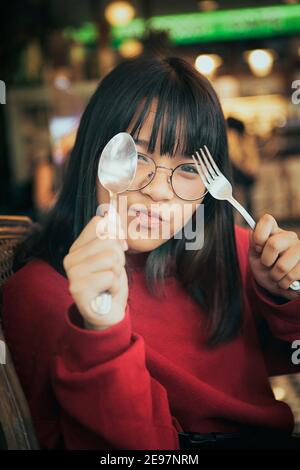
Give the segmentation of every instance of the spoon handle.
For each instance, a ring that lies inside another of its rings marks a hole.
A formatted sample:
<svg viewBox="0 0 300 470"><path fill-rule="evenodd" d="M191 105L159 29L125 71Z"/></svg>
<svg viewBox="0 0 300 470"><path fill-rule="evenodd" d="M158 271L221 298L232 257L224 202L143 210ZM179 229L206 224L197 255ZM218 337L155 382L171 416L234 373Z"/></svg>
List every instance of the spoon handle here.
<svg viewBox="0 0 300 470"><path fill-rule="evenodd" d="M117 196L115 193L111 192L110 193L110 203L108 211L108 217L109 223L111 223L115 228L115 224L117 223Z"/></svg>
<svg viewBox="0 0 300 470"><path fill-rule="evenodd" d="M107 291L100 294L96 297L91 305L96 314L103 315L108 314L111 308L112 301L111 292ZM115 227L117 222L117 197L115 193L110 192L110 203L108 211L108 219L110 225Z"/></svg>

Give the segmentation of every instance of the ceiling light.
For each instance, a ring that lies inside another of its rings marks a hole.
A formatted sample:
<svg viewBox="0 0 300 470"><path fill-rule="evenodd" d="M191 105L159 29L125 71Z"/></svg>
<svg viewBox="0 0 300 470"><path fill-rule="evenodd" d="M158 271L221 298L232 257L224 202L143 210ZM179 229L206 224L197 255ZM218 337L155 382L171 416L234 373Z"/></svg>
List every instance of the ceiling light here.
<svg viewBox="0 0 300 470"><path fill-rule="evenodd" d="M272 70L273 66L274 60L275 55L273 51L265 49L258 49L254 50L245 52L245 56L251 71L255 76L262 77L269 75Z"/></svg>
<svg viewBox="0 0 300 470"><path fill-rule="evenodd" d="M221 57L215 54L201 54L196 58L195 63L195 68L201 73L206 76L211 77L214 75L218 67L222 64L222 60Z"/></svg>
<svg viewBox="0 0 300 470"><path fill-rule="evenodd" d="M125 41L120 45L119 50L120 54L125 58L130 58L135 57L139 55L143 52L143 46L141 42L135 39L129 39Z"/></svg>
<svg viewBox="0 0 300 470"><path fill-rule="evenodd" d="M110 24L115 26L119 26L128 24L134 17L135 11L134 7L129 3L125 1L116 1L116 2L109 3L105 9L105 17Z"/></svg>

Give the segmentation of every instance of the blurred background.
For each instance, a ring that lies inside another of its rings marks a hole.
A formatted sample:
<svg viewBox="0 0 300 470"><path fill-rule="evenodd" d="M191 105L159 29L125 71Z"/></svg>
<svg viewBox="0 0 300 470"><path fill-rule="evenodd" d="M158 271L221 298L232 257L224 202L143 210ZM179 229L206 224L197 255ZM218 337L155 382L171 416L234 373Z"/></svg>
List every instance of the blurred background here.
<svg viewBox="0 0 300 470"><path fill-rule="evenodd" d="M123 59L150 52L159 55L173 54L184 58L211 80L220 98L227 121L230 155L234 167L235 196L252 214L255 220L266 212L271 213L283 228L295 230L300 234L300 5L297 0L198 0L136 0L124 1L102 0L11 0L2 7L0 33L0 215L27 215L38 221L53 204L64 177L64 168L74 141L76 131L82 111L100 79ZM272 383L277 397L291 402L300 432L300 380L295 376L273 379ZM243 220L236 214L237 223L244 224Z"/></svg>

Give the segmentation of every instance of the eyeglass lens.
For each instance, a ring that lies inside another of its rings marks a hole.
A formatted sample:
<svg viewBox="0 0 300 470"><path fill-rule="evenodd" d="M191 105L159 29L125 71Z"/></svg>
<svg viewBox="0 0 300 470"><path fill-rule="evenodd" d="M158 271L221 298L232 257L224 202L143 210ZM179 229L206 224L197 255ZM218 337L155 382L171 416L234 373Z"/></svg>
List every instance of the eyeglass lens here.
<svg viewBox="0 0 300 470"><path fill-rule="evenodd" d="M200 181L198 172L194 163L183 163L176 168L172 176L172 186L175 193L179 198L190 200L195 200L201 197L205 191ZM131 190L138 190L144 188L151 182L155 175L156 169L155 163L153 159L147 156L138 153L137 169L135 177L129 188Z"/></svg>

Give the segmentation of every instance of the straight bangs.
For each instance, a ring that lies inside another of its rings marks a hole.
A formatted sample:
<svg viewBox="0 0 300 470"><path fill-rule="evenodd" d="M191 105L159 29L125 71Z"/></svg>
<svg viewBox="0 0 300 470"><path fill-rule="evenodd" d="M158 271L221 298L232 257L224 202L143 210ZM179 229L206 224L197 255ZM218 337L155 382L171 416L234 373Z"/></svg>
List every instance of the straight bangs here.
<svg viewBox="0 0 300 470"><path fill-rule="evenodd" d="M148 147L150 153L154 152L158 137L160 137L160 154L172 157L179 155L189 157L200 147L205 145L209 148L218 164L222 167L222 150L225 151L227 145L219 145L216 136L221 134L220 123L218 117L222 113L219 103L215 98L214 94L207 93L211 86L207 79L190 67L191 75L180 78L173 67L180 65L181 59L165 61L164 73L159 75L153 73L153 83L149 82L147 87L143 88L143 94L140 98L139 112L133 123L131 132L132 136L138 138L140 132L153 104L157 105ZM217 106L219 113L215 112Z"/></svg>

